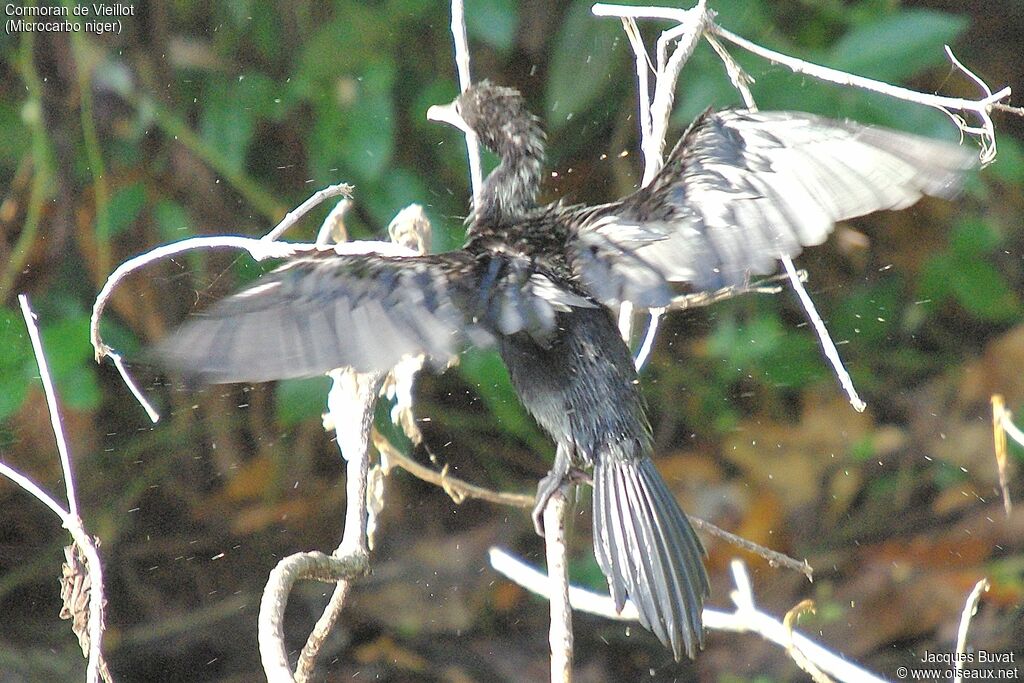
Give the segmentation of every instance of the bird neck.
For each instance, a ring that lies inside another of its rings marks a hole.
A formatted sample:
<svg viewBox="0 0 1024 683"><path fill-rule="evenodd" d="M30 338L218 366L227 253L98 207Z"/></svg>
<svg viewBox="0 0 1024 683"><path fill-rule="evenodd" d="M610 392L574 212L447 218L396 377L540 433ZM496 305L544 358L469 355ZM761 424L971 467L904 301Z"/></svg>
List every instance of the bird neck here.
<svg viewBox="0 0 1024 683"><path fill-rule="evenodd" d="M501 162L485 179L473 217L473 223L482 227L487 225L504 224L514 221L536 206L536 198L540 185L542 169L542 157L532 154L517 153L504 156Z"/></svg>

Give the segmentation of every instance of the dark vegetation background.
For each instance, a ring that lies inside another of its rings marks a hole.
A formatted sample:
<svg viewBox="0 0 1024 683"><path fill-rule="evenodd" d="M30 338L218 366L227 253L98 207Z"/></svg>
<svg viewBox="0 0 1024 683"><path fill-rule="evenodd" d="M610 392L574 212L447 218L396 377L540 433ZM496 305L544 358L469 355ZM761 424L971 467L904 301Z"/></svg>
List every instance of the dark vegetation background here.
<svg viewBox="0 0 1024 683"><path fill-rule="evenodd" d="M407 202L422 202L434 222L436 251L459 245L469 192L464 147L455 132L425 122L425 109L456 94L447 4L421 1L303 3L225 1L136 3L121 35L3 35L0 87L0 456L53 492L63 489L48 419L16 301L18 291L31 294L55 373L87 527L101 538L109 601L105 650L118 680L259 680L255 620L265 577L280 557L303 549L333 549L340 538L344 466L320 425L323 381L219 387L195 394L169 387L143 365L135 369L166 418L152 427L109 366L92 363L86 312L113 265L154 246L201 233L261 234L314 190L342 180L355 183L358 205L348 224L356 237L374 237ZM748 557L762 606L779 614L809 596L819 608L799 624L822 641L887 676L929 652L951 651L963 599L976 579L993 579L970 634L975 647L1021 653L1024 511L1006 519L996 485L988 396L1003 391L1011 409L1024 410L1022 125L1001 116L998 162L972 178L961 202L926 201L902 213L877 215L840 226L834 239L802 256L813 294L870 408L862 416L849 408L791 294L750 297L671 318L644 373L661 469L690 513L814 564L815 583ZM323 660L330 680L541 680L546 674L546 605L499 578L486 564L486 547L501 543L543 562L527 513L471 502L456 507L443 492L397 471L389 480L372 576L360 583ZM468 0L474 75L521 87L551 133L548 196L600 202L630 192L638 170L633 61L617 21L590 17L589 2ZM943 61L943 42L993 85L1024 89L1024 3L721 0L712 3L725 27L797 56L929 91L975 95ZM532 491L553 450L515 401L496 355L473 352L445 376L422 378L417 405L430 445L460 477L499 489ZM0 681L81 679L85 664L67 623L59 621L58 575L66 536L50 512L7 482L0 485ZM677 665L648 632L580 615L575 619L580 680L772 681L803 677L781 651L753 637L713 633L701 658ZM189 313L259 274L245 256L197 253L151 268L122 285L107 316L107 340L132 357ZM954 128L938 112L798 78L738 51L762 108L797 108L951 138ZM710 49L702 46L682 74L671 139L704 107L739 103ZM298 648L319 610L327 587L305 584L291 599L288 632ZM715 607L729 607L727 562L743 552L708 538ZM601 588L584 505L574 549L576 580ZM326 207L289 237L311 239Z"/></svg>

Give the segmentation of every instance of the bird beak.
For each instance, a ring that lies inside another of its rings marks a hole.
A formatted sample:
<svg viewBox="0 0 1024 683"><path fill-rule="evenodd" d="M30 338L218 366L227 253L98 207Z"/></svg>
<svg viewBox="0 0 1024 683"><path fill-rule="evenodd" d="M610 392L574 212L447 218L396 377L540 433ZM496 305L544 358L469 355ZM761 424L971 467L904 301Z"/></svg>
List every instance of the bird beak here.
<svg viewBox="0 0 1024 683"><path fill-rule="evenodd" d="M433 121L446 123L467 133L472 132L466 121L455 111L455 102L445 105L435 105L430 107L427 112L426 116L428 120Z"/></svg>

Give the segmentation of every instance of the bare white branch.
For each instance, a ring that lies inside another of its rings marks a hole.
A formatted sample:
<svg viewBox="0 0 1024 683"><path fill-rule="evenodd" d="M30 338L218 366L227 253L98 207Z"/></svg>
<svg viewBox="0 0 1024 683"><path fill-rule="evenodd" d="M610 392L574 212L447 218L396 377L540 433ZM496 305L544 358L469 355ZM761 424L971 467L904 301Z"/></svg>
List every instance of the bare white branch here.
<svg viewBox="0 0 1024 683"><path fill-rule="evenodd" d="M640 372L649 358L654 344L659 327L660 321L667 309L663 308L657 308L648 310L649 316L649 320L643 341L634 358L634 362L637 372Z"/></svg>
<svg viewBox="0 0 1024 683"><path fill-rule="evenodd" d="M342 182L317 191L295 209L287 213L280 223L261 238L266 241L275 241L287 230L297 223L304 215L327 199L338 196L342 196L351 199L353 187Z"/></svg>
<svg viewBox="0 0 1024 683"><path fill-rule="evenodd" d="M102 654L103 618L104 598L102 568L93 540L86 531L78 514L78 506L69 451L60 418L56 396L40 338L35 315L32 311L27 296L21 293L19 300L39 371L65 480L65 487L69 505L65 511L58 502L27 477L5 464L0 463L0 472L51 509L59 518L85 556L90 579L88 628L89 640L87 679L89 683L96 683L106 669Z"/></svg>
<svg viewBox="0 0 1024 683"><path fill-rule="evenodd" d="M27 295L20 294L18 298L40 374L53 432L62 468L68 501L68 512L71 517L79 518L77 499L74 487L74 481L70 457L58 409L57 399L42 346L35 315L31 310Z"/></svg>
<svg viewBox="0 0 1024 683"><path fill-rule="evenodd" d="M464 7L463 0L452 0L451 24L455 53L455 59L460 81L460 91L465 92L472 83L470 68L470 60L464 15ZM475 133L466 132L465 136L469 161L473 194L473 206L477 207L482 189L483 179L479 142Z"/></svg>
<svg viewBox="0 0 1024 683"><path fill-rule="evenodd" d="M765 48L712 23L708 29L720 37L772 62L785 66L795 73L809 76L825 81L875 92L898 99L936 108L948 113L957 111L973 113L982 123L977 127L967 126L959 117L953 117L963 133L980 137L982 148L980 157L983 164L993 162L996 152L996 141L994 127L990 114L995 105L1011 96L1011 88L1007 86L995 93L975 75L960 64L946 47L953 64L975 82L981 84L986 96L976 100L942 96L920 92L833 69L802 60Z"/></svg>
<svg viewBox="0 0 1024 683"><path fill-rule="evenodd" d="M567 498L568 486L564 485L549 498L543 513L546 557L548 569L550 619L549 638L551 682L570 683L572 676L573 652L572 613L570 605L567 548L567 528L570 518L570 505Z"/></svg>
<svg viewBox="0 0 1024 683"><path fill-rule="evenodd" d="M25 475L4 463L0 461L0 473L37 499L49 508L61 519L62 523L69 519L69 512L62 507L58 502Z"/></svg>
<svg viewBox="0 0 1024 683"><path fill-rule="evenodd" d="M706 608L703 612L703 621L706 629L740 633L754 633L782 648L795 647L819 669L841 681L860 683L885 683L883 679L860 667L815 642L806 636L789 628L779 619L758 609L755 602L752 585L744 563L734 559L731 566L736 587L730 596L736 606L735 612L728 612ZM490 548L489 561L494 569L518 585L535 594L548 598L550 586L547 575L500 548ZM621 613L616 612L612 598L570 585L569 600L573 609L620 621L637 621L638 614L633 604L628 600Z"/></svg>
<svg viewBox="0 0 1024 683"><path fill-rule="evenodd" d="M110 357L123 381L136 400L144 409L152 423L156 424L160 420L160 415L140 390L136 384L125 366L121 356L108 347L105 354Z"/></svg>
<svg viewBox="0 0 1024 683"><path fill-rule="evenodd" d="M849 401L856 411L862 412L866 409L866 405L857 392L851 377L842 362L837 349L828 332L810 297L807 293L793 264L792 260L785 254L780 255L794 290L797 294L816 332L825 355L832 365L841 385L848 395Z"/></svg>
<svg viewBox="0 0 1024 683"><path fill-rule="evenodd" d="M968 596L960 620L957 635L956 653L960 656L955 658L954 666L956 673L953 683L962 683L967 638L970 622L976 612L982 593L989 591L990 583L986 577L977 582Z"/></svg>

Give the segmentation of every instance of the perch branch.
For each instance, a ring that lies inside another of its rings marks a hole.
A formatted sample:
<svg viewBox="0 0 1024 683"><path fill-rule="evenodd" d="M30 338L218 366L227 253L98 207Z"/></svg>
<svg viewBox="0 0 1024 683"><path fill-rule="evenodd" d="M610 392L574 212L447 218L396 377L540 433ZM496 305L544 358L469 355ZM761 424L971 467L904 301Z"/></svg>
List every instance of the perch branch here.
<svg viewBox="0 0 1024 683"><path fill-rule="evenodd" d="M5 464L0 462L0 472L52 510L59 518L84 556L86 563L84 582L89 583L87 634L76 633L88 658L87 681L94 683L100 679L111 680L102 652L104 595L102 569L95 543L85 529L79 515L69 451L60 418L56 395L42 345L35 317L26 294L18 297L43 386L48 410L64 477L68 507L67 511L53 498L27 477ZM81 615L72 613L73 630Z"/></svg>
<svg viewBox="0 0 1024 683"><path fill-rule="evenodd" d="M369 565L367 486L369 467L370 443L369 439L376 401L386 373L358 373L348 368L331 371L330 375L333 383L328 396L328 415L324 426L334 430L339 448L346 463L346 512L342 541L331 557L340 563ZM324 610L307 639L297 661L295 680L304 683L312 678L319 653L343 608L354 576L344 576L337 584Z"/></svg>
<svg viewBox="0 0 1024 683"><path fill-rule="evenodd" d="M744 563L737 559L730 563L736 588L729 594L737 608L732 612L704 608L703 621L707 629L740 633L753 633L783 648L795 647L810 661L822 671L841 681L880 683L884 680L813 641L806 636L789 628L777 618L758 609L755 603L752 585ZM510 580L531 592L546 598L549 594L548 578L544 573L499 548L490 548L489 559L493 568ZM613 600L608 596L571 586L569 590L569 600L573 609L615 620L633 622L638 620L638 614L634 605L628 599L621 613L616 612Z"/></svg>
<svg viewBox="0 0 1024 683"><path fill-rule="evenodd" d="M567 547L568 528L570 521L569 485L563 485L550 498L543 511L546 559L548 569L550 620L549 637L551 682L569 683L572 679L573 650L572 611L570 607Z"/></svg>
<svg viewBox="0 0 1024 683"><path fill-rule="evenodd" d="M341 454L346 463L346 513L342 541L331 557L342 566L368 566L370 510L368 502L368 483L370 464L370 442L376 401L385 383L387 372L360 373L347 368L332 371L330 375L333 381L327 402L328 411L324 420L325 429L334 431ZM300 654L296 665L295 680L304 683L312 678L319 653L344 607L353 576L344 575L337 582L333 592ZM412 254L424 253L430 238L430 225L421 207L413 204L397 214L388 229L394 245ZM342 200L328 216L320 230L318 241L325 242L329 235L344 237L343 216L351 202L347 198ZM279 665L284 651L284 642L276 638L278 632L270 631L265 638L261 629L261 647L267 640L271 665ZM283 615L271 615L267 620L279 622ZM284 608L285 602L275 601L270 606Z"/></svg>

